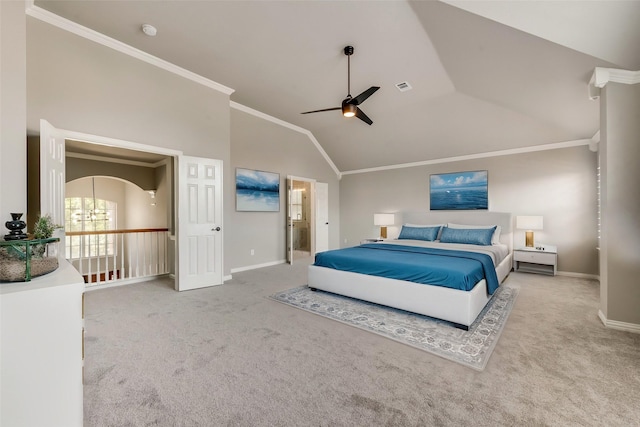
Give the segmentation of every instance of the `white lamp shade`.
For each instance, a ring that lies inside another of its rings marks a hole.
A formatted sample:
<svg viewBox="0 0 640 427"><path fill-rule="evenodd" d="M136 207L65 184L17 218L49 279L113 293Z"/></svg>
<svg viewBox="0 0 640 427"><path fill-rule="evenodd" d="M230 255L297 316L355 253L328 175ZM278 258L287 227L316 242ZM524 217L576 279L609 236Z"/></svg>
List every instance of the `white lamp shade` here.
<svg viewBox="0 0 640 427"><path fill-rule="evenodd" d="M395 214L378 213L374 215L374 225L379 226L386 226L393 225L395 222Z"/></svg>
<svg viewBox="0 0 640 427"><path fill-rule="evenodd" d="M520 229L529 230L543 230L543 216L516 216L516 228Z"/></svg>

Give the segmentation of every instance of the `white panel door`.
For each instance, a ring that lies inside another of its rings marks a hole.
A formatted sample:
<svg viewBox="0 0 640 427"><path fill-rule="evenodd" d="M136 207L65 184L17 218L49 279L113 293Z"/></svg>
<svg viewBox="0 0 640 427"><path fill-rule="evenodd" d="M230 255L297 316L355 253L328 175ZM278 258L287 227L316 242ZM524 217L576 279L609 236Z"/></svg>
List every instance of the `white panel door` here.
<svg viewBox="0 0 640 427"><path fill-rule="evenodd" d="M53 127L50 123L45 120L40 120L40 216L50 214L54 224L64 226L65 222L64 202L65 200L65 140L60 131ZM60 257L63 258L65 253L64 231L60 230L56 230L54 237L60 237L59 251Z"/></svg>
<svg viewBox="0 0 640 427"><path fill-rule="evenodd" d="M223 284L223 274L222 193L222 161L218 160L185 156L179 156L178 189L178 273L176 279L176 289L181 291Z"/></svg>
<svg viewBox="0 0 640 427"><path fill-rule="evenodd" d="M315 205L316 209L315 222L316 231L315 236L315 251L316 253L329 250L329 237L328 192L328 183L315 182L315 195L316 201Z"/></svg>

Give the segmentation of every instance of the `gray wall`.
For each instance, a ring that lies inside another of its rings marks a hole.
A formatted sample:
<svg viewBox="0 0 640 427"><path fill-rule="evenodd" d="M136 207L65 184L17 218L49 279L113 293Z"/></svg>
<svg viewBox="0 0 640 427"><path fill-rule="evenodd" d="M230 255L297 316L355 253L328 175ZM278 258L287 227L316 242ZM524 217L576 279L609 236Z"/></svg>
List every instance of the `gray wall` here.
<svg viewBox="0 0 640 427"><path fill-rule="evenodd" d="M228 191L234 211L227 219L227 231L233 235L233 241L229 242L229 252L232 264L230 268L237 268L281 261L286 258L285 234L286 230L286 186L285 182L287 175L307 178L328 183L329 189L329 246L336 249L339 245L339 183L337 176L306 135L235 109L231 110L231 133L233 142L231 148L231 168L234 175L236 167L280 173L280 212L235 212L235 189ZM255 249L255 255L250 255L250 249Z"/></svg>
<svg viewBox="0 0 640 427"><path fill-rule="evenodd" d="M544 230L535 232L536 242L558 246L559 271L594 275L598 275L596 191L596 168L597 156L585 146L577 147L424 166L359 174L346 175L342 178L340 192L341 244L347 246L358 244L361 239L379 236L379 228L373 225L373 214L378 212L429 211L429 174L481 170L488 170L489 188L489 211L510 212L516 215L542 215L544 219ZM524 231L516 230L513 243L516 247L524 245ZM388 229L390 235L399 231L399 225Z"/></svg>
<svg viewBox="0 0 640 427"><path fill-rule="evenodd" d="M640 325L640 196L640 169L638 165L640 155L640 84L633 85L613 83L609 83L601 90L601 143L600 152L602 200L602 240L600 260L601 268L601 310L607 320Z"/></svg>
<svg viewBox="0 0 640 427"><path fill-rule="evenodd" d="M67 156L65 163L65 177L66 183L83 177L96 176L108 176L122 178L137 185L143 190L156 190L158 185L155 168L133 165L108 162L72 157Z"/></svg>
<svg viewBox="0 0 640 427"><path fill-rule="evenodd" d="M26 30L25 7L24 2L12 1L0 1L0 62L2 66L0 74L0 225L11 218L9 212L19 212L26 213L27 207L26 152L25 135L26 113Z"/></svg>
<svg viewBox="0 0 640 427"><path fill-rule="evenodd" d="M60 29L27 16L27 131L34 135L39 133L39 119L45 119L58 128L181 151L186 155L219 159L224 162L225 202L229 201L228 193L232 193L230 167L230 119L229 96ZM226 202L224 209L225 219L233 212L233 206ZM225 234L225 252L230 236ZM230 270L225 264L225 274ZM24 146L24 136L20 143Z"/></svg>
<svg viewBox="0 0 640 427"><path fill-rule="evenodd" d="M339 200L338 181L334 172L305 135L231 108L229 104L229 96L190 81L32 18L27 17L27 65L28 104L27 117L28 133L38 134L39 119L43 118L58 128L182 151L187 155L215 158L224 161L224 274L228 275L231 269L280 261L285 257L285 212L283 204L279 214L259 213L235 213L235 166L281 173L282 189L287 174L316 179L329 184L331 234L330 245L337 248L339 239ZM249 249L255 249L255 256L249 256ZM79 159L69 159L70 167Z"/></svg>
<svg viewBox="0 0 640 427"><path fill-rule="evenodd" d="M33 18L27 17L27 124L29 133L37 134L41 117L48 120L54 127L182 151L187 155L207 157L228 161L230 137L229 120L229 96L166 71Z"/></svg>

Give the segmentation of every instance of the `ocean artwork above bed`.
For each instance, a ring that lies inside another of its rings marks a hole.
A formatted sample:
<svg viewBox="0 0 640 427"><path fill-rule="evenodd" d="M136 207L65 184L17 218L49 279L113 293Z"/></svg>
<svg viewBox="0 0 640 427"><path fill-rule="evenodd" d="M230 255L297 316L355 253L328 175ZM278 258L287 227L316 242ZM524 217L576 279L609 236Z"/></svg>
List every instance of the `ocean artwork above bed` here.
<svg viewBox="0 0 640 427"><path fill-rule="evenodd" d="M236 211L278 212L280 208L279 188L280 182L280 175L276 173L240 168L236 168Z"/></svg>
<svg viewBox="0 0 640 427"><path fill-rule="evenodd" d="M441 174L434 174L430 175L430 210L488 210L488 174L486 170L484 171L475 171Z"/></svg>

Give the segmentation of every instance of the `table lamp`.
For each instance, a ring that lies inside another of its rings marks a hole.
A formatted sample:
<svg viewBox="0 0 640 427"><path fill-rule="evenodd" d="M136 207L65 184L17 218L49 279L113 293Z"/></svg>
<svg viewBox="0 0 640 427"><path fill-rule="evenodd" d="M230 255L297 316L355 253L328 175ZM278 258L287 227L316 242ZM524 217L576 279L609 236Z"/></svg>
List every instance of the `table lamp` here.
<svg viewBox="0 0 640 427"><path fill-rule="evenodd" d="M375 213L374 216L374 225L380 226L380 237L384 239L387 238L387 226L395 224L395 214L379 213Z"/></svg>
<svg viewBox="0 0 640 427"><path fill-rule="evenodd" d="M534 247L534 235L533 230L543 230L543 216L516 216L516 228L525 230L525 247Z"/></svg>

